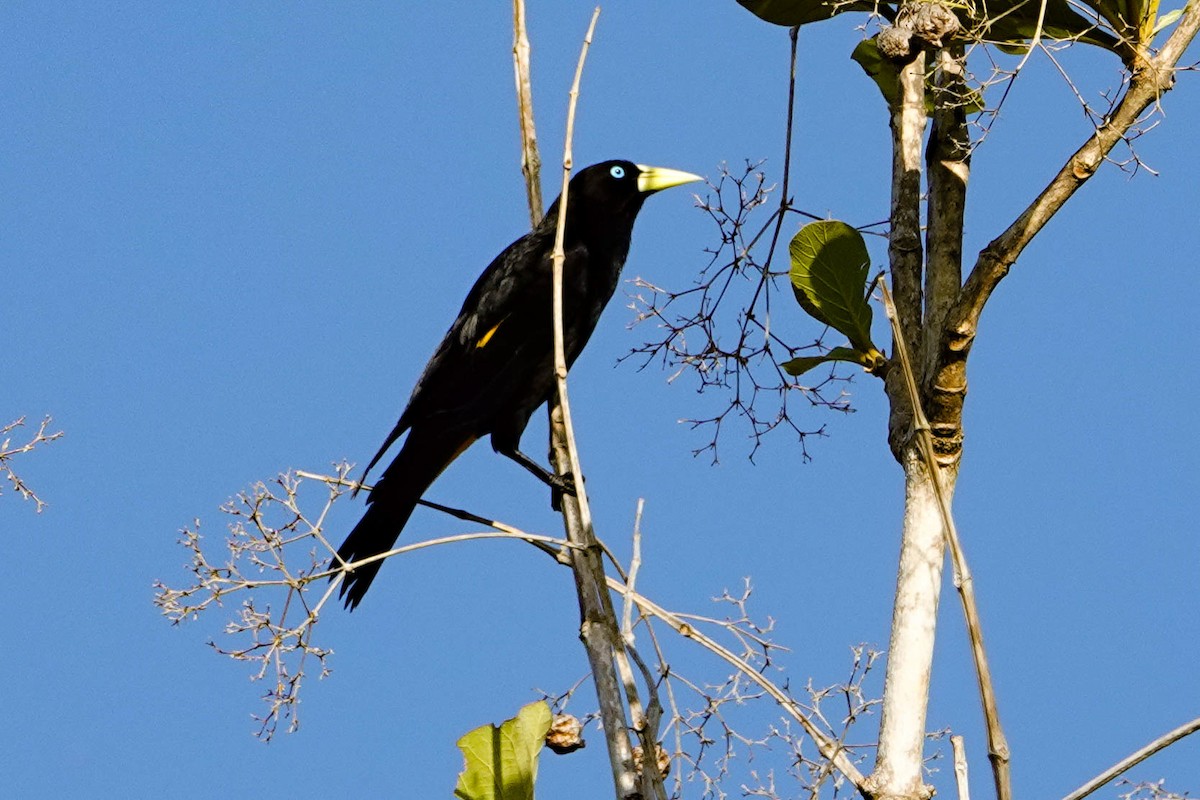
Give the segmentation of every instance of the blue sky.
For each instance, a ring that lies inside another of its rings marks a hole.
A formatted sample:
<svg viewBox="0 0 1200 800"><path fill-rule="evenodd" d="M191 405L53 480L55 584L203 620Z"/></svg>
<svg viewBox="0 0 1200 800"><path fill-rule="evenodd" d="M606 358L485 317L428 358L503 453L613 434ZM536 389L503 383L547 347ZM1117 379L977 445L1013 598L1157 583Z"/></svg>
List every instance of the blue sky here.
<svg viewBox="0 0 1200 800"><path fill-rule="evenodd" d="M332 676L303 689L301 731L264 746L251 736L263 686L204 646L221 619L172 629L153 607L153 581L185 582L177 532L197 518L212 541L224 530L218 506L242 488L292 467L320 471L342 458L364 464L395 421L415 379L481 268L527 228L512 85L509 5L212 3L10 4L0 13L0 73L5 76L0 151L4 419L51 414L67 436L15 465L50 505L41 515L6 491L0 498L5 655L1 662L0 792L5 796L325 797L335 792L414 797L449 796L461 762L453 741L469 728L510 716L541 689L561 692L585 673L570 576L527 547L503 541L429 550L389 564L359 612L328 611L317 636L334 651ZM1192 406L1200 388L1194 291L1197 86L1186 72L1138 152L1160 175L1102 170L1024 254L987 309L970 364L966 454L954 508L976 579L1019 795L1059 796L1149 739L1196 715L1200 659L1195 502L1200 480ZM613 364L654 332L634 327L623 287L572 375L572 399L599 534L626 555L637 497L645 497L643 590L672 609L714 613L709 598L753 578L752 613L774 619L792 686L843 680L853 644L886 644L902 499L902 475L885 447L886 411L874 379L856 376L850 416L796 406L803 423L827 428L804 464L793 437L776 433L750 461L744 427L723 434L720 464L690 455L709 435L677 421L712 413L726 398L696 392L691 378ZM580 165L616 156L716 176L719 163L762 159L772 182L781 170L788 37L727 0L683 3L606 3L586 70L574 152ZM861 21L838 20L802 31L792 189L801 208L861 225L885 218L888 199L887 115L874 87L849 59ZM1089 130L1071 91L1045 58L1033 58L974 163L966 251L974 255L1015 216ZM650 199L640 218L625 276L682 289L705 263L717 232L683 188ZM453 465L428 496L550 535L561 529L538 483L481 444ZM545 162L557 163L567 90L591 5L533 3L529 9L539 130ZM966 735L977 794L991 784L957 598L945 594L929 724ZM611 797L600 735L582 753L543 761L540 797ZM1184 742L1132 773L1181 791L1200 787L1200 741ZM1078 47L1060 56L1089 99L1119 83L1113 58ZM727 670L667 636L673 665L694 679L719 683ZM405 532L406 541L470 529L421 511ZM327 533L339 542L362 508L350 501L336 505ZM819 331L795 308L779 308L773 323L812 337ZM758 736L778 715L762 703L737 721ZM736 769L775 769L782 781L787 757L774 751ZM545 430L537 414L523 445L540 458ZM951 769L944 760L931 781L948 795Z"/></svg>

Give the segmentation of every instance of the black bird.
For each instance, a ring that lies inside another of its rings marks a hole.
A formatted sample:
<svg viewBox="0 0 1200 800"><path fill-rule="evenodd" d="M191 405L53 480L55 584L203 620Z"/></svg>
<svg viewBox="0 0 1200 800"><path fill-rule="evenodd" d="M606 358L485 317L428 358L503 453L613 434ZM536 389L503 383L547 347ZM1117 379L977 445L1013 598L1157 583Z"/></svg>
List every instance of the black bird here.
<svg viewBox="0 0 1200 800"><path fill-rule="evenodd" d="M401 435L408 433L401 449L370 493L366 513L338 550L338 558L348 563L391 550L422 495L442 471L477 439L490 434L493 450L516 461L555 490L573 492L571 481L555 476L519 450L520 439L533 412L553 394L552 260L559 204L557 199L537 227L505 249L484 271L469 292L458 315L417 382L406 409L367 468L364 477ZM578 172L570 182L564 247L563 300L565 357L569 367L584 348L614 290L629 250L633 223L645 199L656 191L701 179L689 173L617 160L593 165ZM382 559L348 572L340 593L351 611L361 601L382 564Z"/></svg>

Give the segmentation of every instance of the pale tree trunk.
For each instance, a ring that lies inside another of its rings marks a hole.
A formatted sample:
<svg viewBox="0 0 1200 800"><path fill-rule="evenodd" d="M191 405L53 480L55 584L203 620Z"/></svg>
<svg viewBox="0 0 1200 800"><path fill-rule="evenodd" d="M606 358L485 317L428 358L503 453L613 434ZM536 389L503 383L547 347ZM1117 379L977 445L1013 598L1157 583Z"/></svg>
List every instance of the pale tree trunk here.
<svg viewBox="0 0 1200 800"><path fill-rule="evenodd" d="M874 772L869 781L875 798L927 798L933 790L922 782L926 719L945 546L943 524L938 501L930 476L917 449L913 447L906 451L903 461L906 483L903 535L884 690L879 749ZM943 473L943 485L948 495L952 493L952 482L947 473Z"/></svg>
<svg viewBox="0 0 1200 800"><path fill-rule="evenodd" d="M931 797L932 789L923 783L925 727L945 546L944 522L932 480L915 438L913 399L894 351L885 383L890 402L889 442L905 473L906 493L901 549L884 688L879 745L874 771L868 779L868 790L873 798L916 800ZM892 109L893 162L889 246L889 270L894 288L898 327L910 353L921 353L924 338L921 333L927 297L922 296L925 255L922 248L921 207L922 146L927 122L925 110L925 58L920 56L901 70L899 100ZM901 346L894 336L893 350Z"/></svg>

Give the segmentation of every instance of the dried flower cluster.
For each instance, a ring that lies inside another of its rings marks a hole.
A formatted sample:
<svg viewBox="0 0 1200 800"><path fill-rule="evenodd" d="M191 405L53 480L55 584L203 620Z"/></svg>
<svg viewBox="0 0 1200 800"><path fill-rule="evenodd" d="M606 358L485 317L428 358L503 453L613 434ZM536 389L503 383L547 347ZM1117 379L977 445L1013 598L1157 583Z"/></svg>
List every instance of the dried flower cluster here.
<svg viewBox="0 0 1200 800"><path fill-rule="evenodd" d="M289 732L298 728L297 705L302 681L313 662L322 678L329 673L327 659L331 652L314 644L313 635L320 610L337 585L327 584L329 555L334 551L322 534L324 519L333 503L347 491L350 464L336 464L336 476L320 484L325 490L320 510L314 515L302 509L301 486L304 481L293 473L282 474L272 481L256 483L220 508L231 519L224 545L224 561L217 562L206 553L198 522L182 532L179 543L190 555L190 584L176 589L157 581L155 603L174 625L196 617L235 595L239 606L223 630L236 643L226 648L210 642L215 652L255 666L254 679L272 683L263 696L269 710L255 719L260 723L258 736L270 740L281 721L287 721ZM315 581L317 601L309 592Z"/></svg>

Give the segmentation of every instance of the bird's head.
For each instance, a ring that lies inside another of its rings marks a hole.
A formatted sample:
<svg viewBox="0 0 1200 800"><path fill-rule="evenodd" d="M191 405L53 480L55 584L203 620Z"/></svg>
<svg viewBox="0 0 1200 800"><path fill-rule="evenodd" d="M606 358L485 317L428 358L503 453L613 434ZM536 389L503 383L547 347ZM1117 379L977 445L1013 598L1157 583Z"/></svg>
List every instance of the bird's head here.
<svg viewBox="0 0 1200 800"><path fill-rule="evenodd" d="M568 225L573 228L571 220L581 218L631 226L646 197L661 190L703 179L699 176L678 170L637 164L623 160L611 160L589 166L579 171L570 181ZM557 200L552 211L556 213Z"/></svg>
<svg viewBox="0 0 1200 800"><path fill-rule="evenodd" d="M702 180L700 176L673 169L636 164L630 161L612 160L592 165L581 170L572 178L570 190L604 203L619 204L635 198L642 200L647 196L658 191L691 182Z"/></svg>

